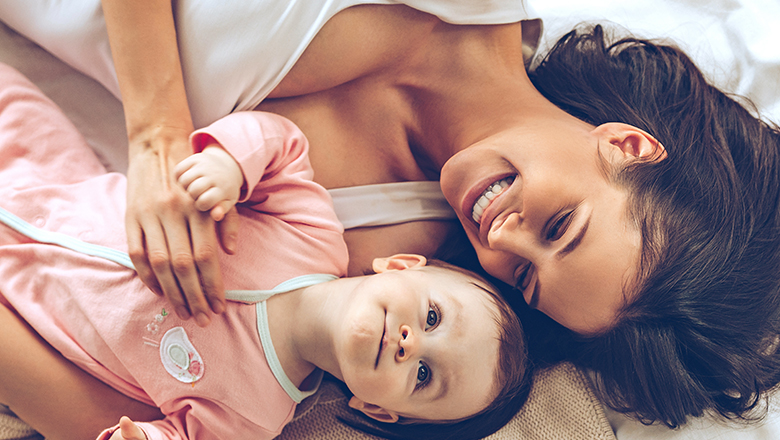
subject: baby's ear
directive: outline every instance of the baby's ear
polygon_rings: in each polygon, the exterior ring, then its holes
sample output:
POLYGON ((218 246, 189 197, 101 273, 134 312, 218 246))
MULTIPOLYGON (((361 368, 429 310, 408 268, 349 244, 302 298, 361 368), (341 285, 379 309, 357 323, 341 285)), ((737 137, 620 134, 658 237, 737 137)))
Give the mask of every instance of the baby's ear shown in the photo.
POLYGON ((414 254, 397 254, 390 257, 382 258, 377 258, 373 260, 372 267, 375 273, 380 273, 393 270, 402 270, 417 267, 421 267, 427 265, 427 260, 425 256, 414 254))
POLYGON ((367 403, 358 398, 353 396, 349 402, 349 407, 362 412, 369 417, 384 423, 395 423, 399 420, 399 416, 393 412, 372 404, 367 403))

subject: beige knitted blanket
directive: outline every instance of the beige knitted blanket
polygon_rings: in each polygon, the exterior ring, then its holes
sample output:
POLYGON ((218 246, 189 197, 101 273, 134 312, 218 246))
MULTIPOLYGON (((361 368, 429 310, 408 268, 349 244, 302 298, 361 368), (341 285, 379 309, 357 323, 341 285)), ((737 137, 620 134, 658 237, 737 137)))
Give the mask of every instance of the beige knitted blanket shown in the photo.
MULTIPOLYGON (((584 376, 569 364, 564 364, 539 373, 527 403, 506 426, 484 440, 617 440, 607 420, 602 406, 592 392, 584 376)), ((318 392, 300 404, 292 421, 277 439, 282 440, 370 440, 374 438, 357 432, 337 421, 335 415, 347 413, 346 398, 335 383, 325 381, 318 392)), ((0 440, 36 440, 35 432, 20 420, 10 415, 0 413, 0 440)))

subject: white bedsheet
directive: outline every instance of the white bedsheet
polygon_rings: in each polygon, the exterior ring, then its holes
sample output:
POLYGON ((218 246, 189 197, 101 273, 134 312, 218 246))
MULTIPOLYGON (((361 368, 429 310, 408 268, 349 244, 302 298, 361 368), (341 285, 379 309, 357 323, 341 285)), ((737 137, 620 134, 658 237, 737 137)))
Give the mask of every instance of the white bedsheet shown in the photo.
POLYGON ((624 28, 641 37, 667 39, 675 42, 690 55, 713 83, 723 90, 750 98, 759 109, 763 117, 780 123, 780 0, 527 0, 544 20, 545 27, 542 45, 548 47, 576 24, 585 21, 610 22, 624 28))
MULTIPOLYGON (((541 47, 548 47, 560 36, 582 21, 609 21, 620 25, 641 37, 671 39, 688 52, 716 85, 726 91, 748 97, 755 103, 763 119, 780 122, 780 0, 527 0, 545 21, 545 31, 541 47)), ((126 169, 126 143, 121 104, 96 83, 58 61, 0 23, 0 61, 13 65, 42 88, 70 117, 111 169, 122 171, 126 169)), ((780 411, 773 411, 764 425, 743 429, 724 426, 707 419, 697 420, 680 430, 672 431, 659 426, 647 427, 611 412, 609 417, 619 440, 716 440, 767 440, 780 438, 780 411)))

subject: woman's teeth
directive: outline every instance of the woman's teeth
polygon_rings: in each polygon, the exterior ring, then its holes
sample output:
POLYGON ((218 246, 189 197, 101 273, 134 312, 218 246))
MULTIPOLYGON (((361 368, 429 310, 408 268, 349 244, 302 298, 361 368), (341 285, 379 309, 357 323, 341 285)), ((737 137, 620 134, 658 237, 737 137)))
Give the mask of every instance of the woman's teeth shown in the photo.
POLYGON ((514 179, 514 177, 509 177, 498 181, 490 185, 477 200, 473 207, 472 216, 475 222, 479 223, 482 215, 493 199, 502 193, 506 188, 510 186, 514 179))

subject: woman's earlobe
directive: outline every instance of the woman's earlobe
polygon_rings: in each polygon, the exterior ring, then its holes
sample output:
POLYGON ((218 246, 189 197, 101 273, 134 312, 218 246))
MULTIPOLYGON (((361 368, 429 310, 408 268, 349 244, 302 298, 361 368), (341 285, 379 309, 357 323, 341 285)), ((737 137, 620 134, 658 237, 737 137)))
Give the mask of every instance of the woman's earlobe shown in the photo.
POLYGON ((623 123, 607 123, 599 125, 592 131, 599 139, 599 144, 607 144, 620 152, 623 158, 629 160, 639 159, 644 162, 653 162, 662 160, 666 158, 667 154, 663 145, 651 135, 643 130, 634 126, 623 123))
POLYGON ((375 258, 372 263, 372 268, 375 273, 380 273, 395 270, 402 270, 417 267, 421 267, 427 265, 427 260, 424 256, 416 254, 397 254, 390 257, 382 258, 375 258))
POLYGON ((369 404, 354 396, 349 400, 349 407, 362 412, 367 416, 384 423, 397 423, 400 417, 392 411, 387 410, 376 405, 369 404))

